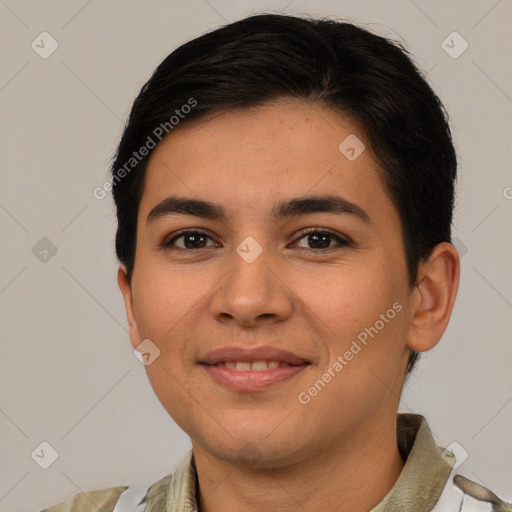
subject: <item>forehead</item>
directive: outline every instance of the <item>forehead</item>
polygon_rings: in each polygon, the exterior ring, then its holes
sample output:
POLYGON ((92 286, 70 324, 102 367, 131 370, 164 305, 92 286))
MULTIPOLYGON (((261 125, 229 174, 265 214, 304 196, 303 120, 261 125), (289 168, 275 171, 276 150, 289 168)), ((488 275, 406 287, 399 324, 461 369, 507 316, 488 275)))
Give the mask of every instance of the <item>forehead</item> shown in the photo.
POLYGON ((146 215, 154 205, 171 195, 194 197, 222 203, 238 213, 245 211, 254 216, 268 205, 271 209, 277 199, 315 194, 336 193, 355 203, 372 203, 376 207, 390 207, 380 176, 380 172, 363 132, 356 122, 318 103, 308 103, 293 99, 283 99, 258 107, 226 111, 182 126, 169 134, 154 150, 148 163, 140 209, 141 215, 146 215))

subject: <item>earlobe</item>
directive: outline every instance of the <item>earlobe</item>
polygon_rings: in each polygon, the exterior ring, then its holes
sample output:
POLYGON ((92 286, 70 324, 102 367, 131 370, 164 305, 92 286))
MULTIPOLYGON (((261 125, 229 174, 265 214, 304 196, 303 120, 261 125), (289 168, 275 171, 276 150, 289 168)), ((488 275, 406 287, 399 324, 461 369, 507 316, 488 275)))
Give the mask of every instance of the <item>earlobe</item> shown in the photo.
POLYGON ((411 316, 411 327, 409 333, 407 345, 410 349, 420 352, 430 350, 438 343, 448 324, 452 311, 459 284, 460 262, 457 251, 452 244, 444 242, 434 248, 428 260, 420 264, 418 275, 418 283, 414 291, 415 299, 411 316))
POLYGON ((128 279, 126 266, 123 264, 119 266, 117 277, 119 288, 123 296, 131 343, 134 349, 140 344, 140 335, 138 329, 132 291, 132 286, 128 279))

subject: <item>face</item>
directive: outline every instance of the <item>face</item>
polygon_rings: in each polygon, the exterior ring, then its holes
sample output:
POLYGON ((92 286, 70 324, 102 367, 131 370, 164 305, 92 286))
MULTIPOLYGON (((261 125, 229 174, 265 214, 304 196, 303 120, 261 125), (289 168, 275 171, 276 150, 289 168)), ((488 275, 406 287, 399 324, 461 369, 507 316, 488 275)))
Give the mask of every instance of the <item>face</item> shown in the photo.
POLYGON ((127 309, 133 348, 148 338, 161 352, 145 369, 156 395, 171 416, 191 438, 195 449, 225 460, 258 459, 260 464, 276 467, 349 445, 359 436, 366 438, 395 417, 408 357, 407 343, 412 313, 400 219, 384 185, 365 136, 355 122, 323 106, 290 99, 275 101, 262 107, 224 113, 178 128, 159 144, 149 160, 138 216, 136 256, 132 282, 121 284, 127 309))

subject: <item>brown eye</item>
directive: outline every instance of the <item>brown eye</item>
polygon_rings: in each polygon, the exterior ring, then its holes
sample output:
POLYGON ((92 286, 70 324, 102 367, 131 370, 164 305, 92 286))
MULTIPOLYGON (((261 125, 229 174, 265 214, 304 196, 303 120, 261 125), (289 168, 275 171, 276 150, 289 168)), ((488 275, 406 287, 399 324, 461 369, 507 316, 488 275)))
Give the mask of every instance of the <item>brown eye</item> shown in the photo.
POLYGON ((299 246, 308 250, 327 249, 332 249, 338 247, 343 247, 351 245, 347 240, 334 233, 333 232, 321 229, 314 229, 300 236, 299 241, 305 239, 306 246, 299 246), (330 244, 334 241, 334 245, 330 244))
MULTIPOLYGON (((186 250, 202 249, 213 245, 207 246, 208 239, 212 240, 210 236, 205 233, 198 231, 187 231, 181 233, 167 241, 166 240, 163 244, 164 247, 169 249, 174 248, 186 250), (179 240, 183 240, 179 243, 175 243, 179 240)), ((217 245, 214 242, 213 246, 217 245)))

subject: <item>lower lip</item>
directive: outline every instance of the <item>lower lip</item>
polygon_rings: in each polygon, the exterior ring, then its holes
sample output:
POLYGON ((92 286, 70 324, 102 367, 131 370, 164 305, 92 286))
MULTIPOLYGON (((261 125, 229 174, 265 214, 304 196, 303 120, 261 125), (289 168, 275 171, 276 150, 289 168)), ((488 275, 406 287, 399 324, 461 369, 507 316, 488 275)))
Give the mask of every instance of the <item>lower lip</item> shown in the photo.
POLYGON ((308 366, 307 364, 291 366, 286 366, 260 371, 253 370, 239 371, 225 367, 206 365, 202 364, 203 368, 208 372, 213 379, 228 388, 238 391, 257 391, 266 389, 280 382, 288 380, 301 372, 308 366))

